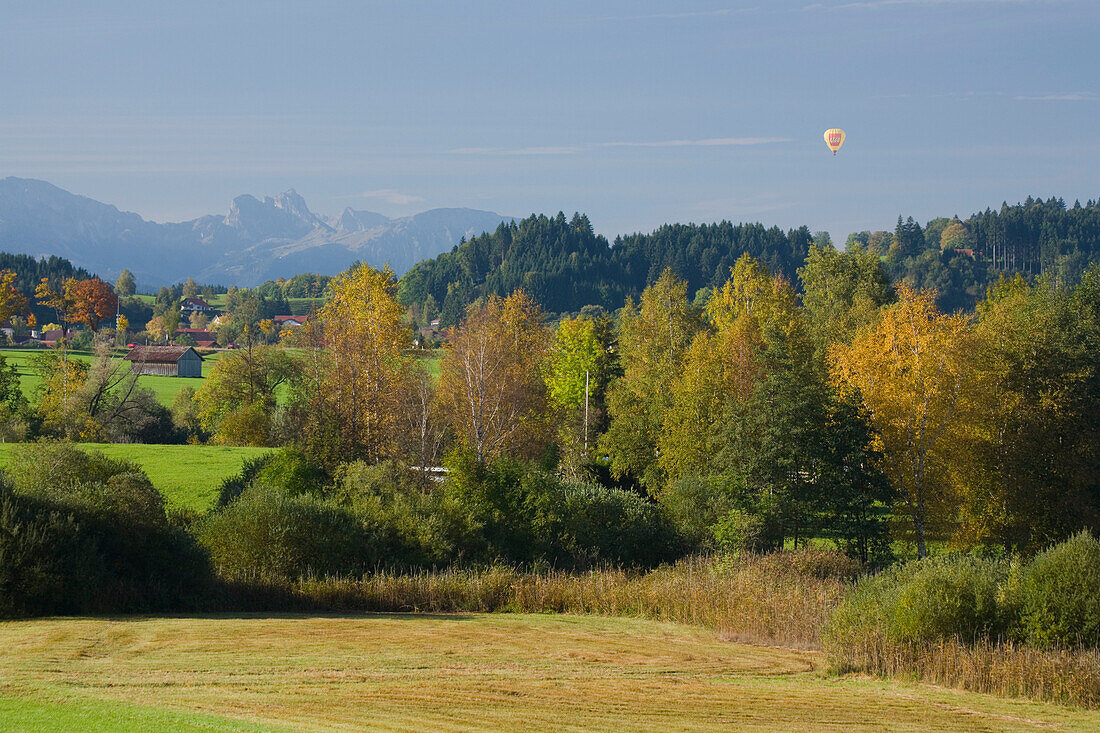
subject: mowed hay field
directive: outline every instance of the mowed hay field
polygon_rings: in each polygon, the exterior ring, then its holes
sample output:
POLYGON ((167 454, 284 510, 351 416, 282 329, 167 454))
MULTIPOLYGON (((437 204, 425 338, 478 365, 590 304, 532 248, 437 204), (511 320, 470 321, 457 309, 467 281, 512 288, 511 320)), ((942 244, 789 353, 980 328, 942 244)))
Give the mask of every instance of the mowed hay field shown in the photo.
MULTIPOLYGON (((99 451, 112 458, 130 460, 141 467, 155 487, 162 493, 169 508, 187 509, 202 513, 214 505, 222 482, 227 478, 238 474, 246 460, 270 452, 270 448, 260 448, 201 445, 112 444, 82 443, 76 445, 82 449, 99 451)), ((6 465, 16 444, 0 444, 0 469, 6 465)))
POLYGON ((826 676, 815 653, 733 644, 704 629, 644 620, 578 616, 478 614, 472 615, 257 616, 109 619, 52 619, 0 623, 0 728, 7 730, 267 730, 348 731, 607 730, 669 731, 792 730, 999 731, 1100 729, 1100 713, 913 685, 826 676))

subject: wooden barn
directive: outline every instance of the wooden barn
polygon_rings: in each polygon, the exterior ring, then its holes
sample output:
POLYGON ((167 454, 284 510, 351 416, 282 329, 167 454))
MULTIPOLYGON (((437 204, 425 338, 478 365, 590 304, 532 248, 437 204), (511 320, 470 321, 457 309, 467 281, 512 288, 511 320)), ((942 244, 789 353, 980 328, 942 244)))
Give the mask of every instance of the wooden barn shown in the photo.
POLYGON ((136 346, 124 358, 131 362, 131 372, 135 374, 202 378, 202 358, 191 346, 136 346))

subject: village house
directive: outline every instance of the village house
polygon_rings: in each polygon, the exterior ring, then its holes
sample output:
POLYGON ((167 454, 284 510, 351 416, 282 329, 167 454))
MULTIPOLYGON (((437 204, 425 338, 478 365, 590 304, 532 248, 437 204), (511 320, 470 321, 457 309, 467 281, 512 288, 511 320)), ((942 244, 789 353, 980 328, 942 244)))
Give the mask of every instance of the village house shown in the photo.
POLYGON ((68 329, 64 332, 59 329, 44 330, 46 331, 31 330, 31 340, 43 347, 52 348, 56 346, 57 342, 63 338, 71 340, 76 334, 75 329, 68 329))
POLYGON ((273 323, 281 328, 290 327, 300 327, 305 325, 308 319, 307 316, 281 315, 272 316, 273 323))
POLYGON ((135 346, 124 358, 131 363, 131 374, 202 378, 202 358, 191 346, 135 346))
POLYGON ((184 298, 180 304, 180 311, 183 316, 189 316, 193 313, 203 313, 208 315, 214 312, 215 308, 200 298, 184 298))
POLYGON ((175 334, 177 338, 181 335, 186 335, 190 337, 194 340, 197 347, 204 348, 214 348, 217 344, 217 333, 205 329, 185 328, 177 328, 175 334))

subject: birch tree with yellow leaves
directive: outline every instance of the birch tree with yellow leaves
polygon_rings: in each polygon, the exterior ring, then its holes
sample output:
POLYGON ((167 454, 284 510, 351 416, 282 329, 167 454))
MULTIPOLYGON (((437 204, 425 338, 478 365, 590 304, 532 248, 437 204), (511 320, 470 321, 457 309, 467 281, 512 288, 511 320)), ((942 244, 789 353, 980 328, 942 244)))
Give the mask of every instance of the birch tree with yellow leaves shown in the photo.
POLYGON ((504 299, 494 296, 468 310, 466 320, 451 332, 440 369, 438 392, 442 410, 457 439, 469 449, 479 463, 503 455, 532 458, 536 456, 547 442, 550 429, 547 413, 548 402, 544 371, 552 334, 543 324, 542 310, 521 289, 504 299))
POLYGON ((400 322, 405 309, 396 301, 396 279, 391 269, 376 270, 366 265, 358 265, 334 278, 329 284, 331 297, 318 314, 323 326, 323 340, 328 349, 329 363, 322 376, 323 388, 319 397, 325 404, 326 419, 319 424, 329 426, 329 435, 325 440, 342 459, 359 458, 374 461, 393 456, 397 450, 397 435, 403 419, 401 394, 408 386, 410 366, 403 350, 411 345, 411 331, 400 322))
POLYGON ((862 400, 880 440, 884 470, 894 487, 900 508, 910 518, 919 558, 928 555, 927 541, 952 521, 958 500, 952 473, 953 455, 965 441, 968 423, 967 358, 970 336, 966 316, 941 314, 935 305, 936 291, 929 289, 917 291, 906 285, 898 286, 898 302, 885 310, 878 324, 858 334, 850 344, 838 343, 831 348, 832 376, 839 386, 853 390, 862 400))

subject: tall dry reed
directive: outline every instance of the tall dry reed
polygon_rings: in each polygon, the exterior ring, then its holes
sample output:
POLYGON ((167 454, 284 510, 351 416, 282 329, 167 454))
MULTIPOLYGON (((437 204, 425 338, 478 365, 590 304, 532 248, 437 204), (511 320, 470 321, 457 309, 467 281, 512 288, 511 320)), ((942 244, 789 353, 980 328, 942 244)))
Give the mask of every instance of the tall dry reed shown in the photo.
POLYGON ((781 555, 722 562, 711 559, 693 559, 647 572, 607 568, 578 573, 556 571, 524 572, 506 568, 479 570, 451 570, 402 574, 382 572, 357 578, 306 579, 294 582, 248 580, 229 583, 222 604, 223 608, 395 612, 553 612, 649 618, 710 627, 737 640, 811 648, 819 647, 822 628, 850 584, 854 566, 825 552, 818 557, 781 555))
POLYGON ((1024 697, 1094 708, 1100 707, 1100 650, 1083 648, 1071 649, 1043 649, 1031 645, 980 639, 970 644, 953 639, 922 643, 897 642, 887 639, 883 632, 861 639, 858 643, 826 644, 829 661, 838 672, 863 672, 885 677, 924 681, 943 686, 1011 697, 1024 697))

